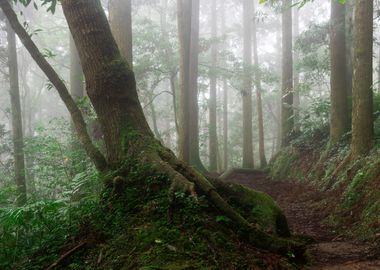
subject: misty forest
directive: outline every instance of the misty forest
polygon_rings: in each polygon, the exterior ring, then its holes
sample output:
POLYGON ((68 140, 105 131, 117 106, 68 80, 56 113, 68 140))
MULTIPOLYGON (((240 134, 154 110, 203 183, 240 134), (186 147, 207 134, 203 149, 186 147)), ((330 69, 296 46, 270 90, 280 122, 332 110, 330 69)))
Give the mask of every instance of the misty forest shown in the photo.
POLYGON ((124 270, 259 269, 380 269, 380 0, 0 0, 0 269, 124 270))

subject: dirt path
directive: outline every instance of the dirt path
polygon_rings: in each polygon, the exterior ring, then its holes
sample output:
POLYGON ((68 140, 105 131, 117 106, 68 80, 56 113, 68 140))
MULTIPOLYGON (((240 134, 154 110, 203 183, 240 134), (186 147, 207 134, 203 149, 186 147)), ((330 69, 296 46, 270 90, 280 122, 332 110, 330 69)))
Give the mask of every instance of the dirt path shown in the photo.
POLYGON ((361 243, 357 241, 346 239, 335 232, 333 228, 323 224, 321 222, 327 215, 329 211, 329 197, 312 187, 305 184, 293 182, 270 181, 264 173, 255 172, 251 174, 245 173, 237 173, 230 176, 228 181, 234 181, 263 192, 270 194, 277 202, 284 211, 286 215, 292 231, 296 234, 302 234, 312 237, 317 242, 308 247, 308 253, 310 256, 310 265, 302 269, 357 270, 380 270, 380 257, 376 257, 373 249, 370 244, 361 243))

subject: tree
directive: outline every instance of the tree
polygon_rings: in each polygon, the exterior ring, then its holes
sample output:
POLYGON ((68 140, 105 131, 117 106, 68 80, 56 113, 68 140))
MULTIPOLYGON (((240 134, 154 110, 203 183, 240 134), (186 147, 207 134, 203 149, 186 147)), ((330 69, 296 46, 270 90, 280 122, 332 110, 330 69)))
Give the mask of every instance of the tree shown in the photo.
POLYGON ((333 144, 337 143, 345 133, 349 130, 348 107, 346 76, 347 75, 346 68, 346 53, 345 30, 345 5, 335 0, 331 0, 331 17, 330 22, 331 26, 330 33, 330 51, 331 73, 331 98, 330 121, 330 142, 333 144))
POLYGON ((354 42, 353 75, 353 94, 352 129, 351 158, 355 159, 368 153, 372 147, 373 143, 373 92, 372 88, 373 74, 372 65, 373 42, 373 1, 359 0, 355 1, 354 42))
MULTIPOLYGON (((229 165, 228 146, 228 87, 227 80, 224 75, 223 78, 223 168, 225 171, 227 170, 229 165)), ((225 1, 222 2, 221 26, 221 30, 223 35, 227 34, 226 33, 225 11, 225 1)))
POLYGON ((131 0, 109 0, 109 17, 111 29, 114 37, 122 55, 131 67, 133 67, 132 40, 132 13, 131 0))
POLYGON ((294 127, 293 102, 293 67, 292 44, 292 11, 291 7, 292 3, 292 0, 282 0, 282 58, 282 92, 281 115, 281 146, 287 146, 290 141, 290 137, 294 127))
POLYGON ((27 195, 25 175, 25 166, 24 143, 23 134, 22 115, 20 101, 17 55, 15 33, 7 20, 6 24, 8 47, 8 57, 9 77, 10 87, 11 107, 12 129, 12 136, 13 146, 15 183, 17 187, 17 194, 16 205, 21 206, 27 202, 27 195))
POLYGON ((244 34, 243 59, 244 68, 243 66, 243 89, 242 93, 243 105, 243 165, 242 163, 243 168, 253 168, 254 166, 253 152, 252 121, 252 79, 251 75, 252 59, 252 18, 253 4, 252 0, 243 0, 243 30, 244 34))
MULTIPOLYGON (((259 141, 259 148, 260 166, 264 168, 267 164, 265 154, 265 142, 264 133, 263 114, 263 110, 261 92, 262 94, 261 79, 261 74, 259 64, 257 34, 257 28, 256 17, 254 17, 252 26, 253 32, 253 55, 255 67, 256 68, 255 75, 256 96, 257 108, 258 125, 259 141)), ((253 4, 253 13, 255 13, 255 7, 253 4)))
MULTIPOLYGON (((194 186, 209 199, 212 204, 223 214, 232 220, 240 229, 251 235, 250 241, 260 247, 276 251, 287 252, 298 245, 282 239, 278 240, 257 227, 253 226, 222 198, 217 190, 223 188, 238 196, 233 184, 225 184, 219 180, 212 180, 213 184, 195 170, 185 164, 175 157, 171 151, 163 146, 155 139, 148 125, 137 97, 136 85, 133 72, 121 55, 113 37, 100 1, 96 0, 91 1, 83 0, 61 0, 63 10, 78 50, 86 80, 86 87, 88 95, 98 117, 104 136, 104 141, 106 149, 106 157, 105 166, 96 159, 86 143, 91 143, 81 137, 81 142, 105 179, 106 183, 110 183, 109 174, 117 175, 116 179, 123 179, 128 173, 128 159, 145 165, 149 164, 148 172, 153 174, 166 175, 170 180, 169 198, 173 199, 176 192, 188 192, 196 196, 194 186)), ((29 52, 52 82, 75 119, 74 123, 80 119, 75 114, 76 108, 61 80, 56 80, 57 75, 40 53, 28 34, 19 22, 8 1, 0 1, 0 6, 29 52)), ((81 123, 76 123, 76 127, 80 136, 85 136, 81 123)), ((289 235, 287 229, 280 234, 289 235)))
POLYGON ((209 154, 210 164, 209 171, 213 172, 217 171, 218 150, 217 129, 217 110, 216 106, 217 100, 217 78, 216 74, 217 58, 217 54, 218 54, 216 38, 217 38, 217 7, 216 0, 212 0, 211 5, 211 36, 212 40, 211 51, 211 58, 210 79, 210 88, 209 111, 209 154))
POLYGON ((179 108, 180 112, 179 147, 179 158, 202 172, 206 172, 199 156, 199 139, 198 116, 198 81, 199 27, 199 0, 193 0, 189 1, 183 0, 177 0, 178 14, 178 25, 180 49, 180 104, 179 108))
MULTIPOLYGON (((300 131, 300 122, 299 124, 300 118, 300 75, 297 67, 295 66, 298 64, 299 58, 299 54, 295 49, 294 54, 293 69, 294 73, 293 86, 294 88, 293 95, 294 121, 295 131, 298 132, 300 131)), ((299 32, 299 10, 297 6, 293 8, 293 45, 295 46, 296 43, 300 33, 299 32)))

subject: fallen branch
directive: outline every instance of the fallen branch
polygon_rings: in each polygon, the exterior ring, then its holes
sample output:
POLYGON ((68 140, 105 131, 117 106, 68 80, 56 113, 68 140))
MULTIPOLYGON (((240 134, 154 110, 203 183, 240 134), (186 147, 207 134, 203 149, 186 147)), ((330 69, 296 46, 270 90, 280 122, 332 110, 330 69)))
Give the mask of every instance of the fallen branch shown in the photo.
POLYGON ((65 259, 70 256, 78 250, 87 244, 87 242, 82 242, 64 254, 55 262, 49 266, 46 270, 51 270, 55 268, 57 266, 65 259))

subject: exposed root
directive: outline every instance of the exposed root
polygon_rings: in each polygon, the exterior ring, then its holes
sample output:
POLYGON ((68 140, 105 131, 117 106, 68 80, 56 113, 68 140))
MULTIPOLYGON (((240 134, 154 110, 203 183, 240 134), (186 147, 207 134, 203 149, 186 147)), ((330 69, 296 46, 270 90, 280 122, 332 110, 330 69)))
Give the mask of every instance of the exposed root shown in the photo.
POLYGON ((218 210, 233 221, 238 226, 240 230, 246 234, 246 239, 257 247, 287 255, 288 251, 292 252, 298 256, 302 256, 304 251, 304 245, 290 239, 281 238, 269 234, 260 229, 256 225, 249 222, 242 216, 229 204, 222 198, 215 188, 205 177, 195 170, 177 159, 171 151, 163 147, 159 153, 159 155, 162 160, 160 163, 164 162, 164 168, 169 177, 175 177, 172 179, 181 179, 183 182, 182 176, 186 181, 191 180, 218 210), (169 164, 172 169, 167 169, 169 164), (178 174, 183 175, 179 178, 178 174))
POLYGON ((237 168, 231 168, 223 173, 219 178, 220 180, 224 181, 230 178, 232 175, 237 174, 254 174, 256 173, 261 174, 262 172, 258 170, 251 169, 237 168))

